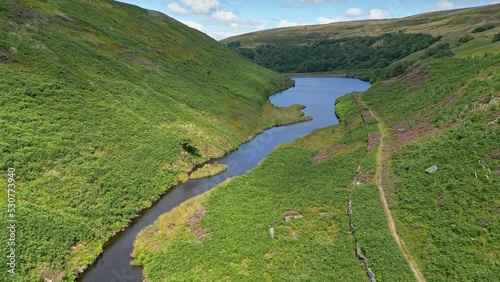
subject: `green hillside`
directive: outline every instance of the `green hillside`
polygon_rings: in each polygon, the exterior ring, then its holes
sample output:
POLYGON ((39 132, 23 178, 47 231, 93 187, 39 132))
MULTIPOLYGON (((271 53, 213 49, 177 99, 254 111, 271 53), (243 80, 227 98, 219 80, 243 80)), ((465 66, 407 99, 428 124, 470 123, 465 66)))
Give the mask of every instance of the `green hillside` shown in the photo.
MULTIPOLYGON (((196 165, 235 148, 265 127, 302 120, 300 108, 280 109, 269 104, 268 95, 290 86, 290 82, 280 75, 249 62, 205 35, 160 13, 113 1, 35 0, 8 0, 0 2, 0 167, 4 174, 0 181, 0 209, 7 212, 7 169, 14 168, 17 229, 16 245, 17 263, 16 276, 9 276, 5 262, 0 265, 0 281, 39 281, 45 278, 64 277, 71 279, 97 257, 105 241, 122 228, 141 210, 147 207, 180 179, 185 179, 187 171, 196 165)), ((0 232, 2 254, 8 254, 7 232, 0 232)), ((2 211, 2 221, 8 215, 2 211)))
POLYGON ((363 96, 369 107, 379 114, 379 119, 384 121, 386 133, 385 143, 389 149, 384 156, 388 170, 383 183, 396 222, 398 233, 428 281, 496 281, 499 273, 500 227, 499 214, 500 168, 499 142, 500 138, 500 55, 470 59, 449 58, 422 62, 407 71, 406 75, 373 86, 363 96), (434 165, 439 169, 432 174, 425 171, 434 165))

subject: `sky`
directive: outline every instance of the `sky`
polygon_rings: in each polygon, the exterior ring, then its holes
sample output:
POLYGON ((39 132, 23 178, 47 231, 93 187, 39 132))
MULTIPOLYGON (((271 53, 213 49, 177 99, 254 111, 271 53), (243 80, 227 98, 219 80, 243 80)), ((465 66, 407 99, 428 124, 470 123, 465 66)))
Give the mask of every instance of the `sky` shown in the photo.
POLYGON ((162 12, 191 27, 199 30, 217 40, 240 34, 266 29, 291 26, 315 24, 324 24, 333 22, 372 19, 399 18, 427 12, 479 6, 500 3, 500 0, 366 0, 235 0, 119 0, 145 8, 162 12))

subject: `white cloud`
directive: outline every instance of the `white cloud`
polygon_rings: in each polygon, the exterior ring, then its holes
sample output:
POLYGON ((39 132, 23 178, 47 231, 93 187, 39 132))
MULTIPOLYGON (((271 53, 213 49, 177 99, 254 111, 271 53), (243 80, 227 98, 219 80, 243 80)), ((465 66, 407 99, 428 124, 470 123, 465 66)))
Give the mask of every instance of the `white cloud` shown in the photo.
POLYGON ((367 14, 364 10, 357 8, 349 8, 345 13, 346 17, 359 17, 367 14))
POLYGON ((255 30, 267 29, 269 25, 268 21, 267 20, 249 19, 245 19, 247 20, 239 21, 239 26, 243 28, 250 29, 257 29, 255 30))
POLYGON ((217 8, 219 6, 219 2, 216 0, 181 0, 182 3, 190 8, 191 11, 196 14, 205 14, 210 12, 217 8))
POLYGON ((236 22, 228 23, 228 25, 232 28, 228 29, 223 29, 215 28, 213 29, 205 28, 204 32, 205 32, 214 39, 218 40, 245 33, 252 32, 259 30, 268 29, 269 27, 269 22, 265 20, 251 19, 240 19, 236 22))
POLYGON ((454 8, 454 4, 452 1, 444 0, 438 0, 436 4, 427 9, 428 12, 437 11, 447 10, 452 9, 454 8))
POLYGON ((299 23, 291 22, 290 22, 287 20, 285 20, 281 19, 277 26, 279 28, 284 27, 288 27, 300 25, 299 23))
POLYGON ((322 16, 317 18, 317 23, 320 24, 326 24, 336 22, 344 21, 345 20, 339 17, 337 17, 333 19, 328 18, 324 17, 323 18, 322 16))
POLYGON ((385 19, 390 17, 391 15, 392 14, 388 11, 379 9, 371 9, 368 16, 368 19, 385 19))
POLYGON ((200 24, 196 22, 187 20, 180 20, 180 22, 181 22, 188 26, 198 30, 201 31, 203 31, 203 26, 200 24))
POLYGON ((217 11, 217 12, 213 14, 213 18, 220 21, 225 22, 230 22, 238 20, 238 17, 232 12, 224 11, 220 10, 222 11, 217 11))
POLYGON ((174 2, 167 4, 167 11, 176 14, 187 14, 189 13, 188 10, 183 7, 182 7, 178 4, 180 3, 174 2))
POLYGON ((491 1, 489 4, 491 5, 498 4, 500 3, 500 1, 496 0, 495 1, 491 1))

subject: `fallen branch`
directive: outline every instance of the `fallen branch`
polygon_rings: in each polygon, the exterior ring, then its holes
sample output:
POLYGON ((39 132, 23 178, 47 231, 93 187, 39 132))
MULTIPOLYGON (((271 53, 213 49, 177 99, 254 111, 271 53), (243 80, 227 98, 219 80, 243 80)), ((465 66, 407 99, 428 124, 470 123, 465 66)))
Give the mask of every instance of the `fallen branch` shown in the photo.
POLYGON ((499 119, 498 117, 496 120, 495 118, 495 120, 488 123, 488 125, 491 125, 496 124, 499 119))

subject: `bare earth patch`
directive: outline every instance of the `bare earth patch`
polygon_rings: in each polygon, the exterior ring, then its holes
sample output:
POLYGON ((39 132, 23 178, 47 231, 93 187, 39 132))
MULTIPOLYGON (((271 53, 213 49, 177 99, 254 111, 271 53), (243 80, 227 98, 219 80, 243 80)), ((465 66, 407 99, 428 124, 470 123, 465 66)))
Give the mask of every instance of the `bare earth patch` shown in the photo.
POLYGON ((361 143, 357 143, 355 144, 349 145, 339 144, 341 145, 336 145, 321 151, 314 157, 313 156, 313 161, 316 165, 317 164, 327 161, 336 156, 343 155, 363 147, 365 145, 361 143))
POLYGON ((355 182, 357 185, 361 185, 371 183, 374 179, 375 176, 373 174, 361 171, 357 173, 355 178, 355 182))
POLYGON ((368 135, 368 151, 377 150, 380 144, 380 140, 381 136, 379 132, 370 132, 368 135))
POLYGON ((406 87, 412 87, 417 86, 425 82, 428 76, 424 69, 425 64, 421 62, 415 64, 408 69, 408 73, 407 78, 406 87))
POLYGON ((210 233, 206 230, 202 229, 199 224, 202 217, 206 214, 206 209, 204 208, 199 209, 194 215, 189 218, 185 224, 185 225, 193 230, 195 235, 199 242, 200 241, 204 239, 210 235, 210 233))
POLYGON ((429 123, 427 118, 416 117, 411 120, 401 122, 392 126, 391 125, 392 133, 393 137, 394 137, 392 150, 395 151, 414 140, 423 137, 435 134, 439 132, 443 131, 447 129, 440 129, 433 126, 429 123))
POLYGON ((362 112, 361 110, 361 115, 364 122, 367 123, 371 122, 376 121, 375 117, 371 114, 371 112, 367 110, 363 110, 362 112))
POLYGON ((275 255, 275 253, 273 252, 269 252, 271 253, 266 253, 264 256, 265 258, 270 259, 274 257, 275 255))

